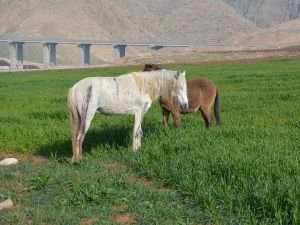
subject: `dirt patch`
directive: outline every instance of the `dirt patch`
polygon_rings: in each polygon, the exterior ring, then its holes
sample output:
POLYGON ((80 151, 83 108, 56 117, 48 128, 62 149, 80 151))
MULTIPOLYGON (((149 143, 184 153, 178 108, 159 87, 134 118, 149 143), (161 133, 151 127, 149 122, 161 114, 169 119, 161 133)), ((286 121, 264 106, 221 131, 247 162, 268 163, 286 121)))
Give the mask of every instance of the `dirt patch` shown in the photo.
POLYGON ((132 183, 137 182, 137 178, 138 179, 134 174, 130 174, 129 176, 126 176, 125 180, 128 182, 132 183))
POLYGON ((156 190, 159 192, 166 192, 170 191, 170 189, 166 187, 162 186, 161 186, 156 190))
POLYGON ((105 164, 105 168, 110 169, 120 169, 118 168, 127 169, 128 167, 128 166, 124 164, 117 162, 111 162, 113 163, 109 163, 105 164))
POLYGON ((188 64, 227 64, 247 62, 252 62, 267 61, 285 59, 300 59, 300 52, 298 47, 293 47, 289 48, 285 47, 286 48, 272 49, 224 49, 220 49, 216 51, 197 50, 188 52, 174 52, 158 53, 155 57, 141 58, 132 58, 129 60, 124 62, 124 65, 142 65, 146 62, 149 63, 153 63, 163 65, 188 64))
POLYGON ((0 158, 12 158, 10 157, 17 158, 20 162, 25 161, 29 161, 33 163, 37 163, 38 164, 46 162, 48 160, 45 158, 40 156, 36 156, 28 154, 24 154, 15 152, 16 153, 11 153, 1 152, 0 150, 0 158))
POLYGON ((114 210, 122 210, 128 208, 128 205, 124 203, 122 204, 118 204, 114 206, 113 205, 114 210))
POLYGON ((80 225, 91 224, 92 224, 98 221, 98 219, 96 218, 82 218, 80 221, 80 225))
POLYGON ((136 222, 137 221, 137 217, 135 215, 129 214, 124 214, 122 215, 116 215, 112 216, 112 219, 118 223, 122 225, 125 224, 131 224, 136 222))
POLYGON ((206 61, 208 62, 203 61, 187 63, 180 63, 183 64, 219 64, 236 64, 243 63, 260 62, 268 62, 274 60, 291 59, 300 59, 300 56, 292 56, 290 57, 264 57, 248 59, 237 59, 229 60, 211 61, 206 61))
POLYGON ((154 186, 154 182, 149 178, 142 178, 144 179, 139 178, 134 174, 130 174, 130 175, 126 177, 126 181, 130 182, 131 183, 137 183, 148 186, 154 186))
POLYGON ((171 190, 171 189, 163 185, 160 185, 157 189, 156 187, 154 183, 154 181, 149 178, 145 178, 143 179, 137 178, 134 174, 130 174, 132 175, 126 177, 126 181, 132 183, 138 183, 142 185, 151 186, 151 187, 156 188, 158 192, 167 192, 171 190))
POLYGON ((150 179, 148 178, 144 178, 146 179, 141 180, 141 183, 146 185, 153 186, 154 182, 150 179))

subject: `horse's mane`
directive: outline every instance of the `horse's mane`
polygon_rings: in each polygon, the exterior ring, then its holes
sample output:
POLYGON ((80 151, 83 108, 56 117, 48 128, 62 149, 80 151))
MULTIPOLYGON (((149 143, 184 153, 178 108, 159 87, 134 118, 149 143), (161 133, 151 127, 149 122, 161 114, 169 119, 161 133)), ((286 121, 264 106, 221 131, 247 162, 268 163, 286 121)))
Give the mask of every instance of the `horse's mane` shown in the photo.
POLYGON ((131 73, 140 91, 147 93, 152 100, 156 100, 159 96, 170 97, 172 89, 177 86, 182 85, 181 83, 181 79, 177 79, 176 77, 178 73, 177 71, 163 70, 156 70, 158 71, 141 72, 137 72, 131 73))

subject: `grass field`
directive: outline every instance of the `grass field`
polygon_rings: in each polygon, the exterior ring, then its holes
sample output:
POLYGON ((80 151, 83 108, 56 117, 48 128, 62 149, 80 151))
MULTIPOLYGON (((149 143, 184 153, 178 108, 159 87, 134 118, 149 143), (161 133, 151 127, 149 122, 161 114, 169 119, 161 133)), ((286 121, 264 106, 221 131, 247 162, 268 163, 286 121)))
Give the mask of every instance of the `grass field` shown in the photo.
POLYGON ((146 115, 142 125, 144 132, 141 151, 135 154, 131 151, 133 118, 129 117, 96 115, 85 139, 83 160, 77 165, 68 164, 71 154, 70 130, 66 101, 67 90, 77 81, 88 76, 111 76, 142 69, 138 67, 7 73, 0 73, 0 157, 15 155, 20 159, 20 163, 14 166, 0 168, 0 201, 8 197, 12 198, 15 203, 15 208, 0 211, 0 224, 170 224, 300 224, 300 170, 299 165, 300 151, 300 60, 276 60, 278 61, 211 65, 182 65, 170 66, 166 68, 186 70, 188 80, 200 74, 207 76, 219 86, 221 106, 222 127, 215 126, 207 130, 199 113, 188 114, 181 117, 182 125, 177 131, 172 124, 166 130, 162 125, 161 111, 158 104, 154 104, 146 115))

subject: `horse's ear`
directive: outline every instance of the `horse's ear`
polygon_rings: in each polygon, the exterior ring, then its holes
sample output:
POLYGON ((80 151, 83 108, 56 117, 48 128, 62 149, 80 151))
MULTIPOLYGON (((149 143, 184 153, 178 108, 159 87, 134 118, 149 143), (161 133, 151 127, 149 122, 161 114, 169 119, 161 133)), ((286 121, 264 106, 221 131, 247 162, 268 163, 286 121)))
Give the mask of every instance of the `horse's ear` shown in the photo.
POLYGON ((185 77, 186 73, 184 70, 182 73, 179 71, 177 71, 176 75, 175 73, 175 78, 178 79, 181 74, 183 77, 185 77))

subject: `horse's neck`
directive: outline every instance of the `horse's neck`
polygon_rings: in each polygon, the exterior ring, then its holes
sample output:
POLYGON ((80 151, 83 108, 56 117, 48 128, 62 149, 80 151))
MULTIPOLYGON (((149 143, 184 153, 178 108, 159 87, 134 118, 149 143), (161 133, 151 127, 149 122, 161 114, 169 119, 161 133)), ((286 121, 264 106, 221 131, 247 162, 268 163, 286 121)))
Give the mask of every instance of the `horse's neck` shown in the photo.
POLYGON ((163 73, 156 73, 152 76, 147 76, 147 73, 145 76, 145 92, 149 95, 153 102, 154 101, 155 101, 164 94, 167 85, 166 78, 163 73))

